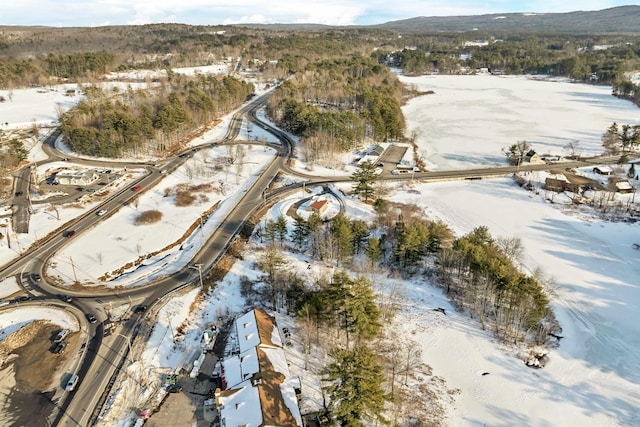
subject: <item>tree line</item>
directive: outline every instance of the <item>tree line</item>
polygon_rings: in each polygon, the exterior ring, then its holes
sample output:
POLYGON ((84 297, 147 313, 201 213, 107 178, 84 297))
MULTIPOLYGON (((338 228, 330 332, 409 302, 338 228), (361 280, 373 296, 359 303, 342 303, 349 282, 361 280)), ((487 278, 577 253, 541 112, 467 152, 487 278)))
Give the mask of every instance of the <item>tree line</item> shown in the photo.
POLYGON ((450 74, 460 73, 460 67, 467 67, 471 69, 484 68, 501 71, 507 74, 545 74, 569 77, 577 81, 592 82, 600 84, 612 84, 624 78, 625 73, 636 69, 640 63, 640 53, 631 40, 638 40, 633 36, 587 36, 543 33, 522 35, 517 33, 496 35, 495 33, 454 34, 446 39, 435 41, 431 38, 414 36, 412 40, 403 39, 404 46, 393 49, 377 49, 373 55, 382 63, 386 63, 392 66, 402 68, 405 74, 416 75, 433 73, 450 74), (464 43, 477 40, 485 41, 485 44, 464 43))
POLYGON ((471 232, 454 240, 452 245, 437 252, 436 260, 438 283, 461 310, 467 311, 480 322, 484 329, 489 324, 496 336, 506 341, 515 343, 525 341, 540 344, 546 343, 550 332, 557 335, 559 328, 543 286, 536 279, 521 272, 513 262, 522 246, 517 239, 498 241, 489 234, 486 227, 478 227, 471 232))
POLYGON ((612 94, 619 98, 630 100, 636 104, 636 105, 640 106, 640 84, 637 84, 626 78, 620 78, 613 82, 612 87, 612 94))
POLYGON ((640 145, 640 125, 633 125, 625 124, 619 125, 614 122, 610 126, 602 135, 602 143, 605 153, 611 155, 616 155, 620 153, 626 153, 637 150, 640 145))

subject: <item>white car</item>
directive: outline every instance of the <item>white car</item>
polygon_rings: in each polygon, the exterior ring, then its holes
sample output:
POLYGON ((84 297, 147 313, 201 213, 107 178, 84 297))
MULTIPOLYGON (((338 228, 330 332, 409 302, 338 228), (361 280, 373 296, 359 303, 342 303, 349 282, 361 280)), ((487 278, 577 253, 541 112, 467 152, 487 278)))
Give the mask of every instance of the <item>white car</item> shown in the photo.
POLYGON ((54 339, 54 342, 57 343, 62 342, 68 335, 70 331, 67 329, 61 329, 58 333, 54 339))
POLYGON ((95 213, 99 216, 104 216, 102 215, 106 214, 107 211, 104 209, 102 209, 96 212, 98 213, 95 213))
POLYGON ((65 390, 68 391, 74 391, 78 383, 79 379, 79 377, 75 374, 71 376, 71 377, 68 381, 65 387, 65 390))

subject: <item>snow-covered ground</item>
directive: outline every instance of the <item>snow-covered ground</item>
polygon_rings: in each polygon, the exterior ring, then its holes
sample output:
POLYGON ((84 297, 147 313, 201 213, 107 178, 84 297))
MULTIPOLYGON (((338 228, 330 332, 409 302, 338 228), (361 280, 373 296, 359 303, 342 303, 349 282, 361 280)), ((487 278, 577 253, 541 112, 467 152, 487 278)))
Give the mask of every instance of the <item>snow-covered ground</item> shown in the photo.
POLYGON ((79 325, 77 319, 62 309, 47 307, 37 307, 33 306, 21 307, 14 306, 14 309, 7 309, 0 312, 0 343, 5 338, 26 325, 36 320, 47 320, 63 328, 73 331, 79 331, 79 325))
MULTIPOLYGON (((172 273, 186 265, 255 180, 263 168, 273 159, 275 152, 272 148, 250 145, 244 148, 247 157, 233 165, 226 163, 227 147, 218 147, 200 150, 173 173, 167 172, 161 182, 154 188, 144 192, 139 198, 101 221, 83 237, 74 236, 73 241, 50 259, 47 274, 60 279, 64 283, 102 284, 109 287, 136 284, 172 273), (182 185, 190 189, 201 186, 204 190, 186 190, 195 196, 195 201, 190 206, 177 206, 175 192, 182 185), (147 211, 158 211, 163 216, 156 224, 136 225, 136 218, 147 211), (91 252, 87 248, 87 240, 98 243, 91 252), (183 242, 176 244, 195 224, 197 228, 188 234, 183 242), (135 262, 140 258, 146 258, 139 264, 135 262), (205 213, 215 208, 211 214, 205 213)), ((239 146, 229 146, 234 153, 239 146)))
POLYGON ((421 91, 433 90, 433 94, 411 99, 403 109, 408 125, 408 135, 415 134, 418 147, 425 155, 428 169, 466 169, 484 166, 505 165, 505 157, 501 150, 522 140, 527 141, 538 154, 568 155, 564 147, 569 143, 578 142, 582 155, 588 156, 602 153, 601 136, 612 123, 636 125, 640 123, 638 108, 633 103, 613 97, 610 87, 571 83, 564 81, 530 79, 522 76, 471 75, 467 76, 448 76, 400 77, 401 81, 413 85, 421 91))
MULTIPOLYGON (((640 310, 639 253, 632 245, 640 242, 639 225, 607 222, 578 215, 544 200, 544 195, 525 191, 507 178, 483 181, 424 184, 414 183, 411 188, 403 184, 389 184, 391 200, 420 205, 429 217, 442 219, 460 235, 485 224, 494 236, 521 237, 525 247, 525 268, 542 268, 557 284, 554 306, 565 336, 559 348, 551 352, 549 364, 542 370, 527 369, 512 349, 500 346, 471 319, 451 309, 440 290, 418 281, 403 282, 407 298, 398 317, 398 326, 423 347, 423 361, 433 367, 435 375, 445 378, 450 387, 462 390, 455 403, 448 408, 447 425, 464 426, 494 425, 627 426, 639 425, 640 391, 640 331, 634 315, 640 310), (447 317, 428 309, 435 307, 447 307, 447 317)), ((433 76, 403 81, 417 84, 421 90, 435 90, 435 94, 416 98, 404 107, 410 130, 419 129, 417 143, 434 169, 468 168, 504 163, 501 149, 520 140, 527 140, 539 153, 561 155, 565 144, 578 139, 583 155, 600 153, 600 136, 612 122, 638 124, 638 107, 610 96, 610 88, 558 82, 535 81, 517 77, 466 76, 433 76)), ((194 355, 194 347, 173 343, 172 332, 197 296, 188 294, 169 303, 157 319, 158 324, 140 362, 148 367, 174 368, 194 355)), ((254 252, 243 262, 237 262, 225 279, 188 316, 184 326, 196 338, 214 313, 238 313, 245 309, 238 289, 241 276, 256 277, 254 252)), ((132 206, 119 213, 123 220, 108 219, 64 250, 75 250, 98 239, 108 239, 117 227, 130 225, 132 206)), ((146 239, 128 239, 119 249, 135 258, 138 251, 148 253, 158 249, 159 242, 146 239)), ((140 200, 139 210, 154 208, 166 184, 162 184, 140 200)), ((347 201, 347 212, 350 216, 370 220, 370 206, 347 201)), ((86 277, 92 278, 109 269, 87 266, 86 277)), ((267 216, 272 218, 285 211, 287 201, 280 203, 267 216)), ((302 257, 290 266, 291 270, 307 271, 302 257)), ((151 234, 168 224, 142 226, 151 234)), ((63 256, 81 259, 80 253, 72 252, 63 256)), ((85 247, 86 256, 95 256, 95 251, 85 247)), ((202 206, 190 213, 196 220, 202 206)), ((183 180, 185 175, 176 175, 171 179, 183 180)), ((321 174, 336 174, 328 169, 321 174)), ((109 261, 116 265, 124 259, 109 261)), ((263 148, 254 148, 255 155, 263 148)))

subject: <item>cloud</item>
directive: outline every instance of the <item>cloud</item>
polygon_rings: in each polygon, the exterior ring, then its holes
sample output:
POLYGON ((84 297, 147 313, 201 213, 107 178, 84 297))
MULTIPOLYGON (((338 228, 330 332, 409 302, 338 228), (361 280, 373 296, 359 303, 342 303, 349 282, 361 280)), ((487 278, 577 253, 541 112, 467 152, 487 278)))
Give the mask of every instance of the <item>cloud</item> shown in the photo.
POLYGON ((237 23, 317 23, 331 25, 366 25, 419 16, 442 16, 516 12, 563 12, 575 10, 596 10, 623 4, 625 0, 569 0, 561 3, 550 0, 531 1, 527 0, 463 0, 453 2, 449 0, 408 0, 391 2, 387 0, 271 0, 267 2, 262 0, 57 0, 4 0, 0 25, 96 26, 106 22, 116 25, 173 22, 197 25, 209 25, 237 23))

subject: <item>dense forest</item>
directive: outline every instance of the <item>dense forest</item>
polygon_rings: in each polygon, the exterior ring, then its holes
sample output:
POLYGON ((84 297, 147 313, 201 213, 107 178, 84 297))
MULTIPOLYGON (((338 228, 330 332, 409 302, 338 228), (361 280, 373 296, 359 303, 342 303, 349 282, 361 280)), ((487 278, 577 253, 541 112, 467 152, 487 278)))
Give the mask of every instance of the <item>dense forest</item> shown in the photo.
POLYGON ((331 162, 335 155, 361 146, 365 140, 387 141, 402 140, 406 128, 400 105, 407 92, 395 76, 386 68, 372 59, 355 56, 345 59, 325 60, 308 64, 303 71, 295 74, 277 88, 269 100, 267 111, 279 126, 303 137, 300 149, 302 158, 312 166, 322 158, 324 162, 331 162))
POLYGON ((640 67, 640 36, 613 34, 590 35, 534 32, 508 33, 501 31, 439 32, 358 27, 350 28, 300 29, 187 26, 176 24, 155 24, 139 26, 84 28, 3 28, 0 35, 0 89, 9 89, 74 81, 84 84, 86 99, 61 117, 61 128, 73 149, 86 154, 106 156, 123 156, 142 152, 158 155, 180 143, 219 116, 238 106, 253 90, 252 85, 243 82, 247 72, 263 81, 283 81, 269 101, 268 114, 282 127, 302 137, 301 154, 311 166, 320 159, 331 164, 336 155, 359 145, 366 140, 392 141, 404 139, 405 126, 400 107, 411 92, 401 85, 388 66, 401 68, 405 74, 442 73, 472 73, 479 68, 510 74, 537 73, 567 76, 579 81, 613 85, 614 94, 638 103, 639 89, 628 77, 628 73, 640 67), (146 81, 151 89, 104 93, 96 86, 106 73, 134 69, 163 69, 167 77, 157 82, 146 81), (177 67, 205 65, 225 60, 237 63, 234 73, 220 81, 212 77, 185 77, 171 71, 177 67))
POLYGON ((95 85, 84 88, 86 97, 75 107, 60 115, 60 129, 73 150, 87 155, 109 157, 135 156, 139 154, 161 155, 167 151, 178 149, 195 130, 204 127, 218 117, 236 108, 253 93, 254 85, 227 75, 219 81, 215 76, 198 75, 194 77, 181 75, 174 75, 165 81, 159 82, 149 90, 134 90, 130 88, 122 93, 118 90, 107 93, 95 85))

